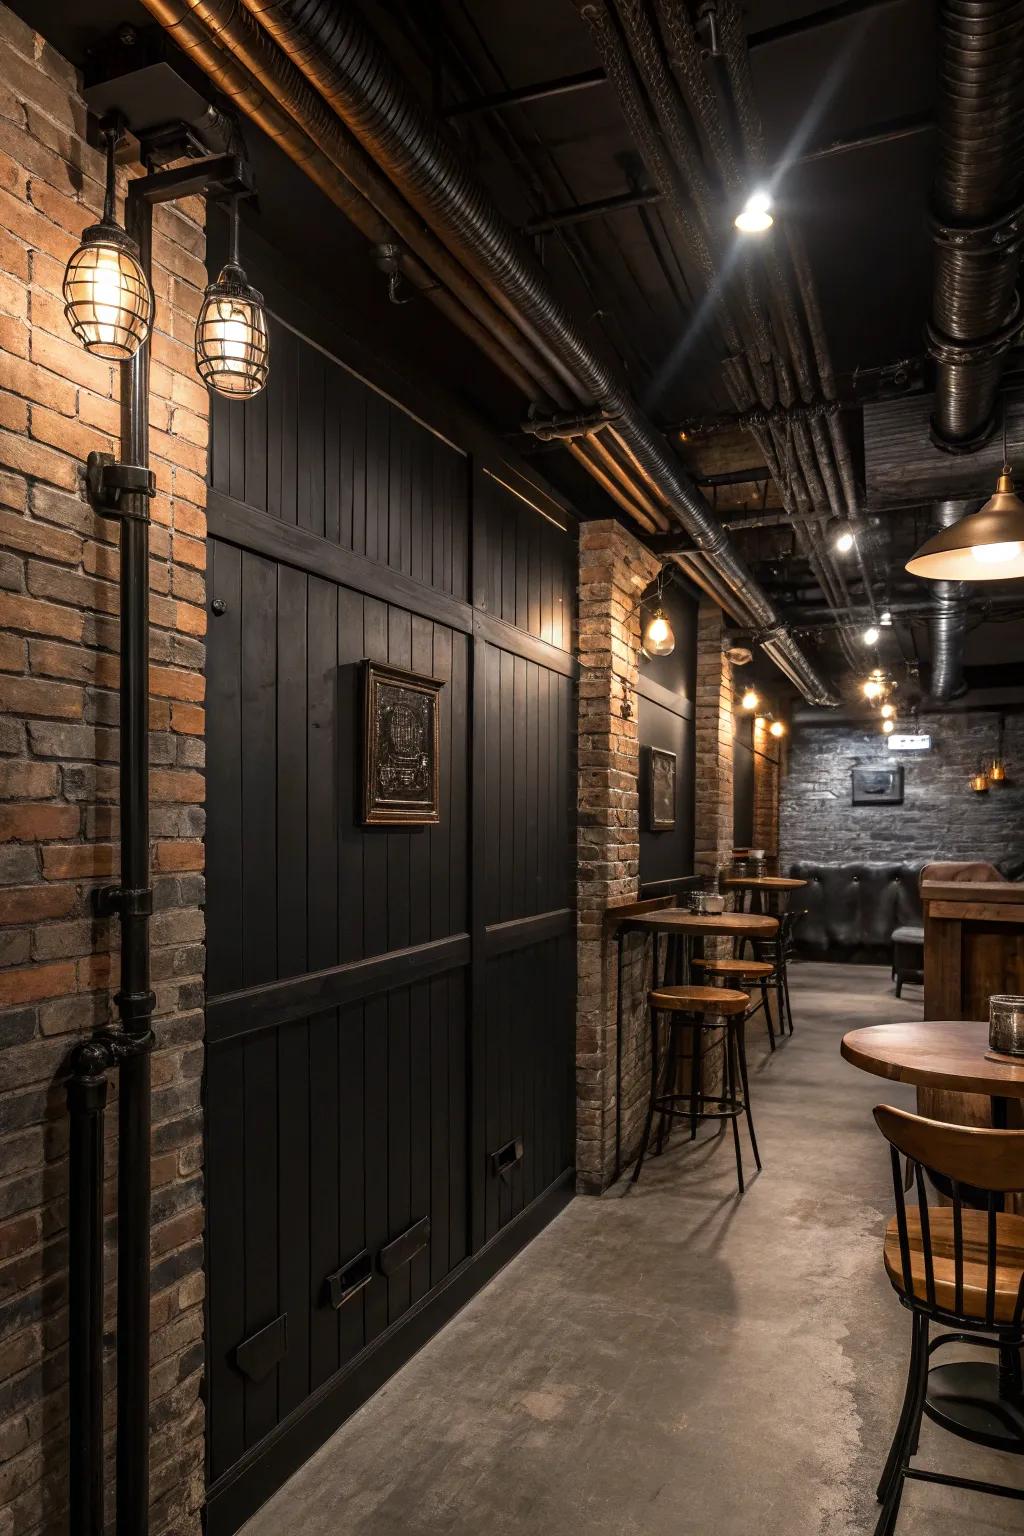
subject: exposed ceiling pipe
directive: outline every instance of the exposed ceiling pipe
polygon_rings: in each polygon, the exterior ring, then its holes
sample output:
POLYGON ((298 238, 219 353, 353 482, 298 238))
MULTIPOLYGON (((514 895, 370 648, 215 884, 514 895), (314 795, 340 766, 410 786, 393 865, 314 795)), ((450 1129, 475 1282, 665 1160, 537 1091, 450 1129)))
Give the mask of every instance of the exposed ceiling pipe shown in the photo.
POLYGON ((570 403, 565 385, 547 369, 519 332, 422 224, 309 86, 306 79, 236 0, 144 0, 146 7, 229 100, 263 129, 374 245, 399 243, 401 273, 475 343, 526 396, 539 406, 570 403))
POLYGON ((668 505, 730 589, 742 593, 757 629, 765 635, 764 650, 795 679, 809 701, 835 706, 836 697, 816 667, 785 630, 777 610, 735 551, 695 485, 612 369, 595 354, 549 286, 548 279, 484 190, 467 172, 435 122, 418 101, 354 11, 319 0, 245 0, 247 4, 417 212, 538 350, 574 383, 583 404, 617 416, 616 429, 644 471, 660 486, 668 505))
POLYGON ((996 397, 1007 351, 1021 331, 1020 303, 1015 288, 1018 272, 1024 186, 1024 28, 1020 4, 1002 0, 941 0, 939 11, 939 128, 933 202, 933 231, 936 253, 929 349, 937 364, 935 407, 931 430, 936 444, 955 452, 970 451, 983 443, 996 425, 996 397))
MULTIPOLYGON (((964 672, 964 656, 967 628, 967 588, 964 582, 934 582, 934 608, 929 624, 931 659, 929 698, 944 702, 957 697, 966 691, 964 672)), ((936 504, 936 519, 939 527, 948 527, 968 512, 976 509, 976 503, 947 500, 936 504)))

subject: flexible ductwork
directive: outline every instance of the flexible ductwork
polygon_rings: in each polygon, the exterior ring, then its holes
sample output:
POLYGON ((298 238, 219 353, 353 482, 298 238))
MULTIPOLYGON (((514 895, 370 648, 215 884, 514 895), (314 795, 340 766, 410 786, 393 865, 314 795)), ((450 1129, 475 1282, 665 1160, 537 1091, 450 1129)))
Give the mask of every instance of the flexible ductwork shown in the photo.
MULTIPOLYGON (((934 583, 934 611, 929 622, 931 665, 929 693, 934 701, 948 701, 966 692, 964 673, 964 655, 967 626, 967 610, 965 583, 941 581, 934 583)), ((937 523, 941 527, 948 527, 977 506, 975 502, 946 501, 936 504, 937 523)))
POLYGON ((1019 303, 1015 287, 1018 273, 1022 193, 1024 189, 1024 6, 1016 0, 942 0, 939 12, 939 141, 933 200, 933 227, 936 244, 935 277, 929 348, 937 364, 936 402, 932 426, 936 442, 955 451, 967 451, 983 442, 993 429, 997 391, 1006 352, 1020 330, 1019 303))
MULTIPOLYGON (((784 627, 775 608, 734 550, 701 494, 614 373, 593 352, 550 289, 546 277, 483 190, 463 168, 450 146, 360 21, 348 8, 306 0, 277 4, 264 0, 245 0, 248 8, 347 126, 353 136, 458 263, 504 313, 548 367, 571 386, 582 406, 601 410, 616 418, 616 431, 625 448, 730 591, 740 594, 769 656, 788 674, 809 701, 834 706, 838 701, 815 666, 784 627)), ((230 51, 232 39, 225 20, 230 0, 218 0, 221 38, 230 51)), ((183 0, 186 10, 201 13, 211 0, 183 0)))

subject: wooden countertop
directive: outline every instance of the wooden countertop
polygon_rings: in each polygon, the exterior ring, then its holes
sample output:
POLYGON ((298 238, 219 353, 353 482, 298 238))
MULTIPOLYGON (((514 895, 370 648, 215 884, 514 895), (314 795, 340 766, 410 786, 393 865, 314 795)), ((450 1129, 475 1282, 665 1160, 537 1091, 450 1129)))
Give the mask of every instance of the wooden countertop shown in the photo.
POLYGON ((926 917, 934 920, 949 920, 971 922, 994 922, 1024 925, 1024 883, 1012 882, 961 882, 925 881, 921 887, 921 895, 926 917))
POLYGON ((1024 1059, 990 1056, 988 1044, 989 1025, 985 1022, 938 1020, 868 1026, 847 1033, 840 1046, 843 1057, 857 1067, 878 1076, 923 1087, 962 1093, 976 1093, 990 1096, 1024 1098, 1024 1059))
POLYGON ((808 884, 806 880, 793 877, 765 876, 731 876, 722 879, 721 885, 726 888, 745 888, 773 891, 791 891, 803 888, 808 884))

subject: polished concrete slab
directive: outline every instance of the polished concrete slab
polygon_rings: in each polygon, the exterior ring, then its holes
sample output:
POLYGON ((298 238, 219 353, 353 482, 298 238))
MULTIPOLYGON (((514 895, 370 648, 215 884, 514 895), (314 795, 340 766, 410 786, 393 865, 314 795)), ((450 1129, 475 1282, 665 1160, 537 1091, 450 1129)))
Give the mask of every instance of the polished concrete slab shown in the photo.
MULTIPOLYGON (((882 969, 807 964, 793 969, 796 1034, 772 1056, 757 1026, 752 1026, 752 1092, 764 1170, 737 1199, 731 1137, 706 1127, 692 1146, 678 1135, 661 1158, 649 1162, 636 1189, 621 1185, 600 1200, 579 1198, 444 1331, 377 1394, 244 1528, 245 1536, 506 1536, 853 1536, 872 1532, 878 1512, 873 1495, 902 1397, 910 1326, 881 1269, 881 1234, 891 1209, 888 1154, 869 1113, 878 1101, 913 1104, 910 1092, 866 1076, 840 1060, 839 1037, 855 1024, 921 1017, 920 988, 907 988, 898 1003, 882 969)), ((911 1483, 905 1495, 898 1536, 988 1536, 1021 1531, 1020 1504, 911 1483)), ((920 1464, 1024 1485, 1021 1462, 957 1442, 927 1422, 922 1432, 920 1464)))

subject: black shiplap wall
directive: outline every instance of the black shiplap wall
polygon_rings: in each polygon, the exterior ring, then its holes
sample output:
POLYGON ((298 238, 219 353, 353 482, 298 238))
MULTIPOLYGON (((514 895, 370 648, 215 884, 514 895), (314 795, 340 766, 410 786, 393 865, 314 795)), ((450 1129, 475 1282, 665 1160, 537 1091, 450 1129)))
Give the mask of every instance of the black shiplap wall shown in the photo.
POLYGON ((208 1187, 210 1532, 220 1536, 295 1465, 303 1412, 327 1399, 390 1330, 572 1167, 575 962, 573 904, 576 544, 572 520, 504 461, 464 453, 275 319, 271 386, 246 408, 214 402, 211 454, 208 693, 208 1187), (367 656, 441 678, 441 823, 430 828, 364 828, 360 823, 360 664, 367 656), (328 1304, 327 1276, 367 1252, 369 1258, 427 1215, 430 1242, 388 1278, 379 1273, 337 1311, 328 1304), (288 1347, 260 1379, 248 1379, 235 1362, 236 1347, 284 1315, 288 1347), (522 1159, 500 1177, 491 1156, 520 1138, 522 1159))

